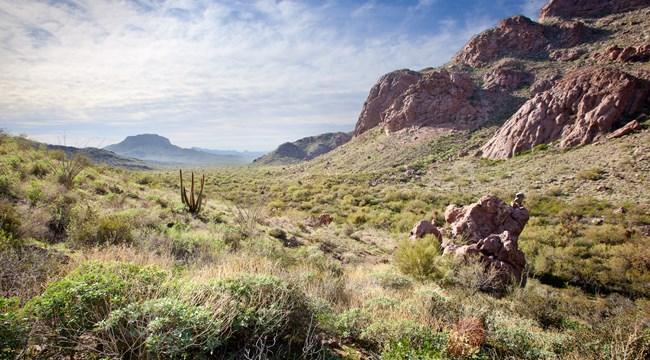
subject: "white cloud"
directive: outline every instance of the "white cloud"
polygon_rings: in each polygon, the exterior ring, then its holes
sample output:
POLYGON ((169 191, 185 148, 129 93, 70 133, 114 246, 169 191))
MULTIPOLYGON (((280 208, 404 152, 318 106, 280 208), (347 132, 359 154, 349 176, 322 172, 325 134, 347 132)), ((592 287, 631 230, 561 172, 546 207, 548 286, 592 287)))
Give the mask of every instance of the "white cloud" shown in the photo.
MULTIPOLYGON (((256 126, 268 132, 276 124, 305 129, 311 124, 353 125, 369 89, 383 73, 406 67, 419 69, 444 63, 471 35, 487 26, 485 22, 464 23, 448 20, 437 35, 399 33, 386 29, 384 33, 358 38, 348 23, 356 21, 331 2, 314 8, 297 1, 262 0, 239 3, 190 0, 158 1, 125 1, 71 0, 47 2, 0 0, 0 94, 0 121, 14 127, 37 126, 44 123, 68 131, 82 125, 105 124, 129 125, 154 132, 168 128, 193 128, 200 132, 194 136, 197 146, 220 147, 214 136, 228 128, 232 137, 241 124, 256 124, 248 129, 250 137, 264 138, 263 134, 254 134, 256 126)), ((358 14, 376 9, 372 1, 357 9, 358 14)), ((420 1, 418 6, 430 5, 431 1, 420 1)), ((287 134, 283 141, 297 138, 287 134)))

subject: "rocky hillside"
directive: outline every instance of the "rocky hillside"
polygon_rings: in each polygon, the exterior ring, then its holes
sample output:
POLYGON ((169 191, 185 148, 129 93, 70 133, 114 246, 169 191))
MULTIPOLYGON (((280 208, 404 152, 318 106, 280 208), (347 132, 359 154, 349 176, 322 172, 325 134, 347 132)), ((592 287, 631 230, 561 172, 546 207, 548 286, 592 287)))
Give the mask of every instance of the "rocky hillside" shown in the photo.
POLYGON ((211 154, 191 149, 184 149, 172 144, 169 139, 155 134, 141 134, 143 135, 129 136, 119 143, 105 147, 105 150, 111 151, 120 155, 157 163, 161 165, 229 165, 242 164, 248 162, 243 157, 218 155, 211 154))
POLYGON ((351 140, 351 135, 347 133, 339 132, 335 133, 328 133, 300 139, 294 142, 289 142, 282 144, 275 150, 255 160, 255 164, 262 165, 284 165, 291 164, 313 159, 318 156, 327 153, 351 140))
POLYGON ((497 26, 473 37, 453 58, 451 62, 440 68, 420 71, 400 70, 384 75, 372 89, 363 107, 355 129, 356 138, 376 126, 388 134, 427 127, 450 131, 474 130, 495 125, 501 127, 476 153, 491 159, 507 158, 542 144, 555 144, 563 148, 592 143, 649 112, 650 103, 650 2, 646 0, 583 0, 577 1, 553 0, 543 7, 538 23, 521 15, 501 20, 497 26))
MULTIPOLYGON (((111 151, 90 147, 80 148, 58 145, 46 145, 47 148, 51 150, 63 150, 66 154, 71 155, 78 153, 85 155, 95 163, 100 164, 105 164, 114 167, 119 167, 134 170, 151 170, 155 167, 153 165, 144 161, 119 155, 111 151)), ((42 144, 35 143, 33 147, 37 148, 42 144)))

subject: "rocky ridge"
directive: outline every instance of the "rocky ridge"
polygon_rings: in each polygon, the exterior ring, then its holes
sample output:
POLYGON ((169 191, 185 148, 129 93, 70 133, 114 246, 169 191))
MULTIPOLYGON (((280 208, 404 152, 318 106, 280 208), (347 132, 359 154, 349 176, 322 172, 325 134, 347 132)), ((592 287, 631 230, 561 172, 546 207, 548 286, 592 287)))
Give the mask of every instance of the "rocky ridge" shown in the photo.
POLYGON ((579 17, 583 18, 588 17, 598 17, 603 15, 619 13, 649 6, 648 0, 550 0, 541 10, 539 21, 549 21, 555 19, 569 19, 579 17))
POLYGON ((372 89, 362 109, 355 130, 355 137, 377 126, 388 134, 407 129, 426 127, 442 128, 454 131, 472 130, 491 124, 505 123, 498 132, 476 153, 493 159, 510 157, 541 144, 557 143, 561 147, 584 145, 603 138, 650 109, 650 72, 646 69, 650 56, 650 2, 634 0, 611 1, 581 0, 576 1, 552 0, 543 9, 538 23, 520 15, 505 19, 495 27, 475 36, 453 57, 452 62, 442 68, 422 71, 400 70, 384 75, 372 89))
POLYGON ((329 133, 303 138, 293 142, 282 143, 278 148, 267 154, 254 160, 254 164, 273 165, 283 165, 296 163, 311 160, 320 155, 327 153, 340 146, 350 141, 352 137, 351 134, 340 132, 335 133, 329 133))

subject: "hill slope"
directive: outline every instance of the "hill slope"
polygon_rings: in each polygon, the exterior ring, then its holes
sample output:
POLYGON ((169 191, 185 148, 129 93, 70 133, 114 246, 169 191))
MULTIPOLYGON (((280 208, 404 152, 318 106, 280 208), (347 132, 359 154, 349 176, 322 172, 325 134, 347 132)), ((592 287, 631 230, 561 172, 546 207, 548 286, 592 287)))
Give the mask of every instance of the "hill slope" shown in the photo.
POLYGON ((351 140, 351 135, 343 132, 328 133, 300 139, 294 142, 289 142, 282 144, 275 150, 255 160, 256 165, 284 165, 291 164, 313 159, 318 156, 327 153, 351 140))
POLYGON ((155 167, 151 164, 141 160, 119 155, 108 150, 93 148, 80 148, 57 145, 47 145, 47 148, 53 150, 62 150, 67 154, 71 154, 80 153, 86 156, 96 163, 105 164, 114 167, 119 167, 134 170, 151 170, 155 167))

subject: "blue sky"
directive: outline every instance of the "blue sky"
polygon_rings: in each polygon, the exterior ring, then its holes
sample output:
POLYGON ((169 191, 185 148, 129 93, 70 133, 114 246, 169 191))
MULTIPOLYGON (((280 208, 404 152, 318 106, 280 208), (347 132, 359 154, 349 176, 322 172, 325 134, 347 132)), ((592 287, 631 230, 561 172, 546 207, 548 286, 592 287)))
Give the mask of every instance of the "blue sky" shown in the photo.
POLYGON ((0 128, 38 140, 56 144, 64 141, 71 146, 104 146, 121 141, 125 136, 143 133, 157 133, 184 147, 196 146, 215 149, 270 150, 284 142, 325 132, 352 130, 370 89, 380 76, 393 70, 407 68, 416 70, 444 64, 475 34, 495 25, 500 18, 520 14, 536 19, 544 0, 417 0, 379 1, 336 0, 308 1, 250 0, 232 1, 198 0, 0 0, 0 128))

